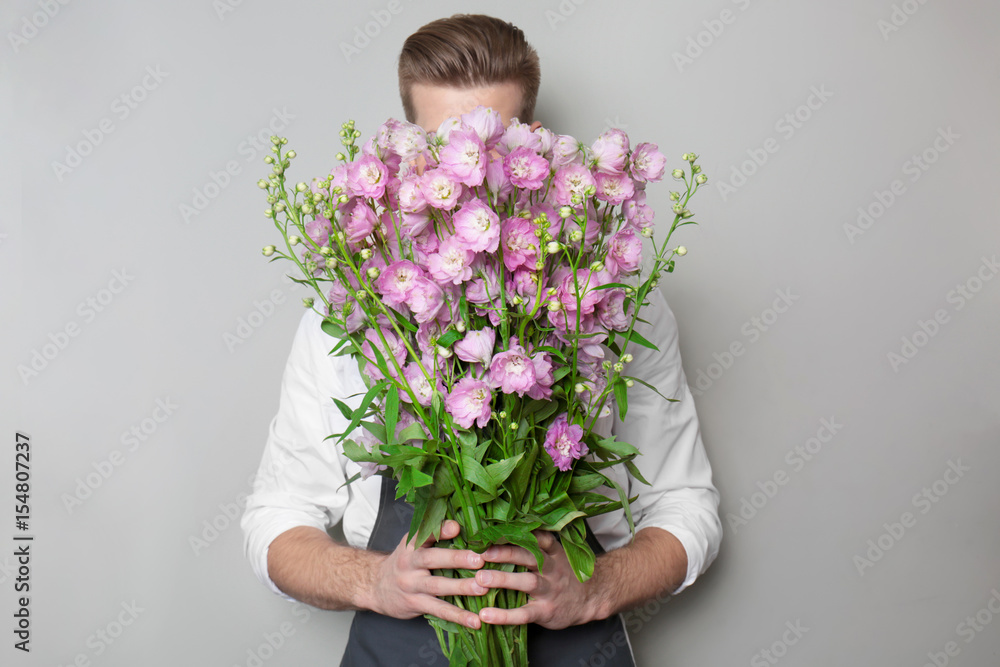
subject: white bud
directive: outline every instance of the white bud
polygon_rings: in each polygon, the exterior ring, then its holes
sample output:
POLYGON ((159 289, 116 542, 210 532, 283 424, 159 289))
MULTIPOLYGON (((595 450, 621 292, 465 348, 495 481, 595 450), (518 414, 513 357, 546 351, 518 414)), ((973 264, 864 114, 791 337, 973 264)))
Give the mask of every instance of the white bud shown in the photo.
POLYGON ((466 326, 464 322, 464 321, 459 320, 455 325, 456 330, 460 332, 465 332, 466 330, 466 326))
POLYGON ((300 237, 296 236, 297 235, 293 235, 288 237, 288 242, 289 240, 290 245, 295 245, 299 244, 301 240, 300 237))
POLYGON ((561 244, 556 241, 550 241, 546 246, 546 252, 549 254, 554 254, 559 252, 561 248, 561 244))
POLYGON ((436 346, 437 355, 443 358, 450 358, 453 354, 451 349, 440 346, 436 346))
POLYGON ((367 268, 367 274, 369 278, 373 280, 379 277, 380 271, 378 267, 373 267, 367 268))
POLYGON ((559 210, 559 214, 561 218, 568 218, 572 215, 573 211, 572 207, 564 205, 559 210))
POLYGON ((654 234, 654 231, 652 227, 643 227, 639 234, 645 238, 652 238, 654 234))
POLYGON ((625 378, 625 383, 626 387, 630 388, 634 386, 634 382, 631 378, 627 378, 626 380, 625 378))
POLYGON ((360 251, 360 256, 363 260, 367 260, 371 258, 373 254, 371 248, 365 248, 360 251))
POLYGON ((273 255, 276 249, 274 245, 268 245, 270 246, 265 246, 262 250, 263 255, 265 256, 269 256, 273 255))
POLYGON ((677 255, 682 256, 686 254, 687 250, 685 246, 678 246, 675 252, 676 252, 677 255))
POLYGON ((308 185, 307 184, 303 182, 298 182, 295 187, 298 192, 303 192, 308 189, 308 185))

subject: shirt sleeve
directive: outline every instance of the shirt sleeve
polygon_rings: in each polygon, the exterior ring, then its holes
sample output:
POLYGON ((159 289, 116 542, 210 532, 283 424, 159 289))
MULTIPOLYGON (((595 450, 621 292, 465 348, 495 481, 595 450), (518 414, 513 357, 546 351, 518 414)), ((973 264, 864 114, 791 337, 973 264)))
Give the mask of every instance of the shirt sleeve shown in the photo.
POLYGON ((276 594, 289 600, 293 599, 278 588, 269 577, 267 563, 269 546, 278 535, 296 526, 310 526, 325 530, 342 519, 349 497, 342 457, 333 439, 325 440, 328 435, 343 431, 348 424, 329 397, 337 396, 350 405, 358 402, 345 397, 344 381, 343 357, 332 357, 327 354, 337 342, 320 329, 321 317, 309 309, 300 320, 282 377, 278 411, 271 421, 261 462, 241 522, 244 538, 244 552, 257 578, 276 594))
POLYGON ((622 374, 643 379, 665 396, 679 400, 671 403, 638 381, 628 391, 628 408, 624 421, 619 418, 617 408, 613 412, 613 431, 619 440, 633 444, 642 452, 634 461, 649 485, 633 480, 630 495, 640 494, 632 509, 636 530, 652 526, 667 530, 680 541, 687 555, 687 575, 675 594, 690 586, 717 557, 722 535, 722 527, 718 512, 719 494, 712 481, 712 470, 701 438, 699 422, 694 403, 682 366, 676 320, 660 290, 655 288, 648 296, 649 304, 640 311, 640 316, 649 323, 636 322, 635 330, 658 347, 658 352, 631 342, 627 349, 634 357, 622 374))

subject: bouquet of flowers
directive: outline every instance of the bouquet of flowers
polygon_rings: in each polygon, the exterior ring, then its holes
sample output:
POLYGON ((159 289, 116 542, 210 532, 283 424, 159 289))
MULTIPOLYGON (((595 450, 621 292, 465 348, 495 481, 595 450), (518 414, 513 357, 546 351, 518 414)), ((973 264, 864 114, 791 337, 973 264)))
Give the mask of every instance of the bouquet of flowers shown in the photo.
MULTIPOLYGON (((348 482, 377 473, 397 479, 397 494, 415 506, 409 537, 421 545, 448 517, 462 524, 460 536, 438 545, 483 551, 492 544, 511 543, 531 551, 541 569, 544 559, 533 530, 555 532, 579 581, 591 577, 596 558, 586 539, 585 517, 622 509, 634 533, 628 494, 605 470, 623 464, 638 481, 646 483, 635 464, 636 446, 595 433, 595 422, 614 408, 625 418, 629 388, 643 380, 627 375, 631 344, 657 349, 634 329, 647 295, 686 249, 668 246, 675 228, 693 223, 687 201, 706 180, 693 154, 684 154, 685 167, 671 173, 683 187, 672 193, 674 219, 662 243, 654 239, 653 212, 646 202, 645 184, 663 179, 666 159, 652 142, 630 146, 628 135, 616 128, 603 133, 591 146, 540 127, 534 131, 514 118, 506 128, 495 110, 481 106, 428 132, 415 125, 389 118, 360 149, 353 120, 342 125, 343 151, 330 175, 289 186, 285 177, 296 151, 282 152, 287 139, 272 136, 271 175, 259 181, 285 249, 266 246, 263 255, 293 261, 301 272, 293 281, 313 287, 321 304, 322 328, 337 341, 330 354, 354 356, 369 388, 355 408, 334 398, 349 425, 343 433, 330 435, 363 470, 348 482), (643 272, 643 244, 652 244, 651 268, 643 272)), ((428 615, 451 665, 527 665, 526 626, 484 626, 476 631, 428 615)), ((447 601, 474 612, 488 606, 513 608, 527 603, 527 593, 495 588, 482 596, 452 596, 447 601)), ((450 577, 474 576, 470 570, 439 572, 450 577)), ((485 564, 514 572, 515 565, 485 564)), ((305 305, 316 310, 316 298, 306 298, 305 305)))

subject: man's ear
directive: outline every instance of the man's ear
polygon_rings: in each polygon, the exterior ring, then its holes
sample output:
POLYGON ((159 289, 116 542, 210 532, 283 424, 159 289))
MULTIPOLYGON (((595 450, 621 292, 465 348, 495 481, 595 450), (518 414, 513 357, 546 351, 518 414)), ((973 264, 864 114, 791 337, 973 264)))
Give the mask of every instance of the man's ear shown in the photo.
POLYGON ((534 131, 543 125, 542 124, 541 122, 536 120, 530 126, 530 131, 534 131))

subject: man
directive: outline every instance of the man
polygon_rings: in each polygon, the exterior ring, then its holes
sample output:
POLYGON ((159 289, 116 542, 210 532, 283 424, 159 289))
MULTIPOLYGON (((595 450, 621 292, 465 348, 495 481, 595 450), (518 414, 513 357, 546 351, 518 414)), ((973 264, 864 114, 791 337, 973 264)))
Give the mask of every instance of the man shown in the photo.
MULTIPOLYGON (((258 577, 277 594, 325 609, 357 610, 342 665, 407 664, 435 659, 444 664, 435 634, 422 616, 427 613, 477 629, 482 624, 529 624, 529 655, 534 665, 586 665, 603 644, 620 647, 602 665, 634 665, 620 613, 662 593, 676 593, 690 585, 716 558, 721 537, 717 500, 694 406, 680 361, 676 321, 658 289, 653 291, 637 330, 659 346, 659 353, 636 345, 629 371, 681 402, 669 403, 638 383, 630 390, 628 415, 623 422, 614 414, 599 421, 598 430, 635 445, 644 453, 636 462, 650 486, 637 483, 616 467, 612 472, 637 500, 633 507, 637 531, 633 540, 621 510, 587 520, 597 558, 594 576, 584 584, 576 580, 558 540, 550 532, 537 533, 546 555, 544 571, 538 572, 534 557, 518 546, 495 546, 483 553, 434 547, 432 537, 422 546, 404 542, 413 508, 393 498, 394 481, 378 476, 342 486, 359 468, 325 437, 348 425, 329 397, 346 397, 367 390, 352 358, 327 356, 335 341, 320 330, 320 316, 309 309, 301 320, 284 373, 279 408, 271 426, 257 480, 242 521, 246 553, 258 577), (439 596, 485 594, 491 587, 528 591, 530 602, 515 610, 486 608, 477 615, 445 602, 439 596), (481 569, 485 561, 524 564, 530 571, 518 574, 481 569), (431 575, 432 570, 446 568, 481 570, 475 577, 454 579, 431 575), (325 529, 342 520, 347 545, 332 540, 325 529)), ((399 61, 400 90, 407 119, 432 132, 444 120, 483 105, 499 111, 505 126, 515 117, 525 122, 532 120, 540 75, 537 55, 518 28, 490 16, 458 15, 428 24, 406 39, 399 61)), ((459 524, 445 520, 441 530, 442 540, 458 535, 459 524)))

